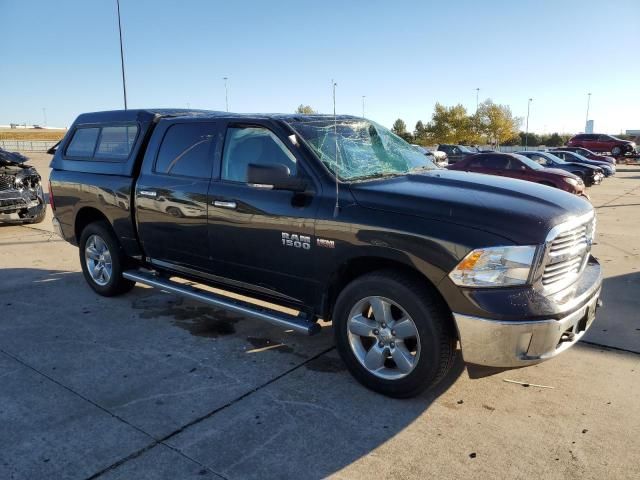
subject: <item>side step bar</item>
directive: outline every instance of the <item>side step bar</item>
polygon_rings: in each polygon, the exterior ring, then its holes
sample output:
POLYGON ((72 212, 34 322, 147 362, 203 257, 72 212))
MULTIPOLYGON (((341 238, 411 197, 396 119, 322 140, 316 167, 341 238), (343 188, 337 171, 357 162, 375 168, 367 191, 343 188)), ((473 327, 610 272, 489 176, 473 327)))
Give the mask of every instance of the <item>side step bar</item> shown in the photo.
POLYGON ((275 325, 308 335, 314 335, 322 329, 319 324, 298 316, 294 316, 242 302, 196 288, 192 286, 174 282, 169 279, 147 271, 139 270, 128 270, 122 273, 124 278, 166 291, 171 293, 202 302, 215 307, 224 309, 256 319, 266 321, 275 325))

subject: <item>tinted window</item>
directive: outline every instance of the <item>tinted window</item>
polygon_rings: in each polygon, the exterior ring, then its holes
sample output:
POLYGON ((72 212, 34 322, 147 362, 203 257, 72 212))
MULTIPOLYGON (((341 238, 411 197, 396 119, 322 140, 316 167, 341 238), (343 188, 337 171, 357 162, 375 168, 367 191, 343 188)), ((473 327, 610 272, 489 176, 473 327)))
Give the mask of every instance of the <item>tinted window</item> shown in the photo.
POLYGON ((170 127, 166 132, 159 151, 156 163, 155 171, 159 173, 200 178, 210 178, 212 166, 212 162, 210 154, 210 147, 213 140, 213 125, 201 123, 191 123, 189 124, 177 124, 170 127))
POLYGON ((291 175, 295 176, 297 172, 296 159, 281 141, 268 129, 256 127, 249 127, 245 128, 228 128, 226 136, 222 167, 222 179, 246 183, 248 164, 254 164, 259 165, 282 164, 288 167, 291 175))
POLYGON ((483 163, 485 168, 492 169, 500 170, 508 168, 509 162, 509 157, 495 156, 489 155, 483 163))
POLYGON ((93 157, 94 151, 99 134, 100 128, 78 128, 76 131, 69 145, 66 150, 66 155, 77 157, 93 157))
POLYGON ((138 128, 133 124, 128 126, 121 126, 103 127, 101 133, 97 150, 94 157, 101 158, 115 158, 126 159, 129 155, 136 139, 138 128))

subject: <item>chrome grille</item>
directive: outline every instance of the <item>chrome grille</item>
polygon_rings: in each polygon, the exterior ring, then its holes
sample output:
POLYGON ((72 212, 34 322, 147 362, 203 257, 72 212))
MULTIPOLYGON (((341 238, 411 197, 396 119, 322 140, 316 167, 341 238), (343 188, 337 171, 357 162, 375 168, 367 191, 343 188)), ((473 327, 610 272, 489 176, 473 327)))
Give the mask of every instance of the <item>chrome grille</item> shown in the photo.
POLYGON ((586 264, 589 256, 593 239, 595 224, 595 218, 591 216, 581 222, 561 225, 552 230, 547 241, 546 256, 541 281, 543 288, 560 288, 570 283, 577 278, 586 264))
POLYGON ((9 175, 0 175, 0 191, 14 189, 14 186, 15 176, 9 175))

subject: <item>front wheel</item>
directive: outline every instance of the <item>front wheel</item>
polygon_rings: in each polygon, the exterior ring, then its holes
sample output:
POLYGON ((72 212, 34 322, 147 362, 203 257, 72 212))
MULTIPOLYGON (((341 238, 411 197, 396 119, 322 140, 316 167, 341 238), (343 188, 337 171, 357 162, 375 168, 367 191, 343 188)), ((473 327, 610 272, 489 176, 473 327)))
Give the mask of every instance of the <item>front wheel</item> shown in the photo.
POLYGON ((441 380, 451 368, 455 357, 455 338, 452 332, 450 312, 433 291, 419 279, 393 271, 383 271, 365 275, 355 280, 345 288, 338 298, 333 315, 334 333, 338 350, 347 367, 355 378, 366 387, 383 394, 400 398, 414 396, 441 380))
POLYGON ((82 232, 79 244, 79 251, 81 266, 85 279, 91 288, 102 296, 112 296, 124 293, 132 289, 136 283, 121 277, 127 260, 116 238, 108 224, 104 222, 95 222, 86 226, 82 232))
POLYGON ((618 156, 620 155, 622 151, 621 147, 617 146, 614 146, 611 151, 612 155, 614 156, 618 156))

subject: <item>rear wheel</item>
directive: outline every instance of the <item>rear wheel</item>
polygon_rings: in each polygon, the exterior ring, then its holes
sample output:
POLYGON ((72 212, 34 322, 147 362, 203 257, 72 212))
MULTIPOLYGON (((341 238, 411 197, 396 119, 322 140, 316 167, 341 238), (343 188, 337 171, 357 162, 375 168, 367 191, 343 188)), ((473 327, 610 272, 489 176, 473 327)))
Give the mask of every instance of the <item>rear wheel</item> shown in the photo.
POLYGON ((353 376, 366 387, 391 397, 410 397, 437 383, 451 368, 455 355, 455 338, 452 333, 450 314, 445 304, 419 279, 393 271, 383 271, 365 275, 355 280, 345 288, 338 298, 334 312, 334 332, 339 353, 353 376))
POLYGON ((617 146, 614 146, 611 150, 612 155, 615 156, 619 156, 622 152, 622 151, 621 147, 617 146))
POLYGON ((112 296, 124 293, 132 289, 136 283, 122 277, 127 260, 116 238, 108 224, 104 222, 95 222, 86 226, 82 232, 79 244, 80 261, 85 279, 91 288, 99 294, 105 296, 112 296))

